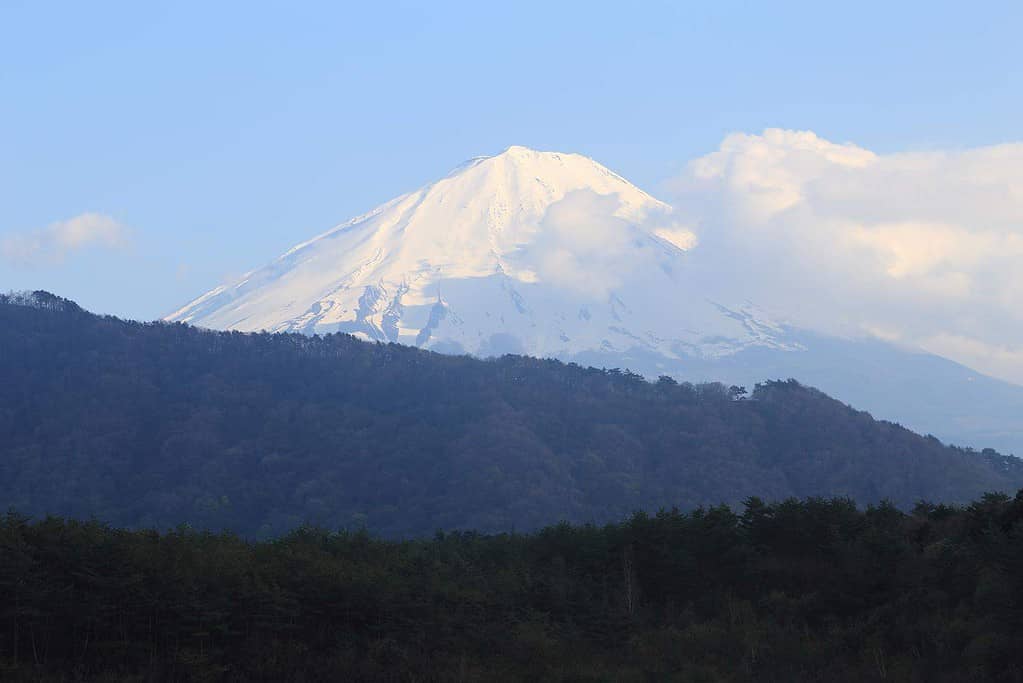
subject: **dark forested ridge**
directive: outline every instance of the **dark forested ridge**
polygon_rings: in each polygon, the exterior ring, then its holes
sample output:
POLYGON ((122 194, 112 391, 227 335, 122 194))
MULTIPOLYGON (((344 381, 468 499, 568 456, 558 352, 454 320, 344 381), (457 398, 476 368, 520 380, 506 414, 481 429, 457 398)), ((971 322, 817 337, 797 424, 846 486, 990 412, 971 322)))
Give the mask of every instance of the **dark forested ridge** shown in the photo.
POLYGON ((0 300, 0 505, 26 513, 98 518, 118 526, 166 528, 179 523, 261 537, 278 535, 306 522, 333 528, 364 528, 390 536, 431 534, 435 529, 528 530, 558 521, 618 521, 635 510, 736 503, 754 494, 768 500, 815 495, 850 497, 863 504, 887 499, 906 510, 920 499, 963 503, 989 491, 1013 491, 1023 485, 1023 464, 1014 458, 953 448, 852 409, 816 391, 791 382, 767 382, 745 399, 723 386, 649 382, 628 372, 587 369, 554 361, 510 356, 491 361, 441 355, 402 346, 364 343, 346 335, 310 336, 212 332, 177 324, 129 322, 91 314, 46 292, 0 300))
POLYGON ((559 525, 528 535, 439 534, 431 540, 381 541, 367 534, 302 528, 276 541, 252 544, 231 536, 192 532, 119 531, 97 524, 0 516, 0 678, 9 681, 422 681, 482 682, 519 681, 840 682, 883 681, 933 683, 1023 681, 1023 493, 1014 499, 990 495, 965 508, 920 503, 909 515, 885 504, 858 510, 852 501, 815 499, 768 504, 750 499, 741 514, 724 507, 636 516, 606 527, 559 525))

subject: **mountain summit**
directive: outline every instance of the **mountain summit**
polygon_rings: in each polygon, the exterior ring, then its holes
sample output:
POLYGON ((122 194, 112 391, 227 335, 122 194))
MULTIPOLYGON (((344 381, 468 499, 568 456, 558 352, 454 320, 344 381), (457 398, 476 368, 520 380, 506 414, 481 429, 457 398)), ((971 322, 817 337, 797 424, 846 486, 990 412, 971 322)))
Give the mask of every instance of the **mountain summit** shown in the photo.
POLYGON ((674 222, 671 208, 588 157, 512 146, 496 156, 473 158, 439 180, 389 202, 296 246, 268 265, 204 295, 166 318, 207 327, 251 331, 349 332, 366 339, 397 342, 445 351, 488 355, 508 352, 565 357, 587 352, 618 353, 649 352, 668 358, 721 356, 753 345, 782 346, 777 329, 748 310, 727 310, 685 287, 679 277, 696 236, 674 222))
POLYGON ((513 353, 562 359, 587 365, 628 368, 650 377, 664 374, 691 381, 719 381, 750 386, 765 379, 796 378, 873 413, 954 442, 1023 454, 1023 388, 986 377, 945 359, 875 340, 834 338, 774 323, 751 304, 737 305, 716 293, 729 276, 703 264, 695 235, 677 219, 671 208, 586 156, 512 147, 495 156, 472 159, 434 183, 399 197, 299 245, 267 265, 205 294, 167 318, 216 329, 287 331, 309 333, 348 332, 366 340, 390 341, 444 352, 491 356, 513 353))

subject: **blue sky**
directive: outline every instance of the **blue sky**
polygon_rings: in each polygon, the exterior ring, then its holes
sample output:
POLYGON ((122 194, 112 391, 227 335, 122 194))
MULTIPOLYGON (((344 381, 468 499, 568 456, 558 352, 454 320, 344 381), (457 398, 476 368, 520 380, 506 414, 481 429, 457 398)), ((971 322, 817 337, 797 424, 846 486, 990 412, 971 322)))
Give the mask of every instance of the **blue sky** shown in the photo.
POLYGON ((103 215, 128 229, 90 247, 69 241, 56 257, 0 259, 0 289, 44 288, 79 301, 93 310, 140 318, 159 317, 230 276, 260 265, 295 243, 442 174, 465 158, 499 151, 511 144, 579 152, 593 157, 655 194, 691 160, 716 150, 729 132, 757 133, 772 127, 813 131, 830 142, 850 141, 878 153, 960 149, 1023 140, 1023 59, 1019 50, 1020 3, 437 3, 86 3, 0 0, 0 238, 23 245, 56 223, 87 214, 103 215))

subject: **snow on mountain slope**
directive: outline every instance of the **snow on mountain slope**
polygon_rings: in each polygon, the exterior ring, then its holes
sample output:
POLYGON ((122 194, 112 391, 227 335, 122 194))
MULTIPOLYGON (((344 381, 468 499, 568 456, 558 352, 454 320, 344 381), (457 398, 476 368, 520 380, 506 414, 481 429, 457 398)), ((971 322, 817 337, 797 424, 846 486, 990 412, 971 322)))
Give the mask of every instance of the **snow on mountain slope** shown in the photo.
POLYGON ((789 348, 780 329, 748 307, 731 311, 711 301, 685 281, 687 252, 696 237, 673 221, 671 208, 584 156, 511 147, 499 155, 470 160, 439 181, 395 199, 295 247, 265 267, 252 271, 235 283, 214 289, 166 318, 212 328, 248 331, 350 332, 367 339, 391 341, 445 351, 492 355, 508 352, 565 357, 589 351, 655 353, 668 359, 724 356, 752 346, 789 348))
POLYGON ((723 303, 715 293, 730 276, 702 263, 694 235, 672 215, 672 209, 589 158, 513 147, 498 155, 470 160, 441 180, 393 200, 297 246, 269 264, 204 295, 166 318, 206 327, 247 331, 348 332, 369 340, 392 341, 448 352, 486 356, 513 353, 555 357, 588 365, 629 368, 648 376, 665 374, 692 381, 715 380, 748 385, 765 379, 796 377, 864 410, 952 442, 1023 454, 1023 388, 995 381, 949 361, 875 340, 837 339, 774 323, 751 304, 723 303))

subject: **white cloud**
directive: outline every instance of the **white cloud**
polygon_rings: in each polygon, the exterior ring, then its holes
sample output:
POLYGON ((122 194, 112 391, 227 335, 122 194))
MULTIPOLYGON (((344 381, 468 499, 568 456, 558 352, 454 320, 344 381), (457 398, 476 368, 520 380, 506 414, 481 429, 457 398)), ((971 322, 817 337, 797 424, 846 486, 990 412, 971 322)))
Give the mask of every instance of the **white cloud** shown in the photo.
POLYGON ((695 228, 701 245, 694 260, 736 297, 756 296, 763 304, 786 312, 795 323, 831 332, 874 334, 877 330, 1011 380, 1023 383, 1023 144, 1007 144, 966 150, 879 154, 852 144, 835 144, 811 133, 770 129, 760 135, 730 134, 716 151, 690 163, 683 174, 667 184, 679 216, 695 228))
POLYGON ((624 273, 619 262, 621 254, 628 251, 630 227, 627 221, 616 216, 620 201, 616 195, 602 195, 586 189, 569 193, 561 200, 549 206, 540 224, 540 237, 532 247, 538 253, 537 266, 540 279, 598 297, 603 297, 618 285, 624 273))
POLYGON ((652 248, 659 243, 650 236, 655 236, 682 250, 688 250, 696 244, 696 237, 690 229, 677 222, 668 210, 644 216, 635 223, 620 217, 621 201, 616 194, 602 195, 590 190, 575 190, 549 206, 540 223, 538 237, 530 248, 536 251, 536 275, 539 279, 572 289, 598 300, 604 299, 637 271, 655 267, 661 251, 652 248))
POLYGON ((123 248, 128 244, 129 231, 125 226, 109 216, 97 213, 84 213, 69 219, 53 223, 43 228, 5 236, 0 243, 0 251, 5 259, 13 263, 29 265, 61 263, 72 253, 88 247, 123 248))

